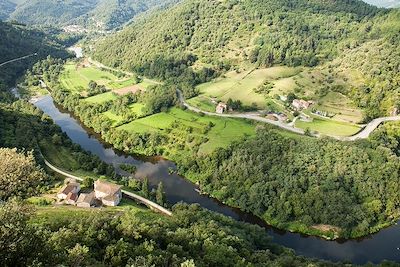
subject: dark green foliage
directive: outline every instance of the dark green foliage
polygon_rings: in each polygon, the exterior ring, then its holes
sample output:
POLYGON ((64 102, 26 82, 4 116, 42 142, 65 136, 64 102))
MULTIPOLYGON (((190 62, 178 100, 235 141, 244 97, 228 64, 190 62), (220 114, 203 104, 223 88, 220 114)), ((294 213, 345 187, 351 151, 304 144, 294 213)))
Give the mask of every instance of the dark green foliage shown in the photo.
POLYGON ((162 182, 161 181, 158 185, 156 193, 156 201, 159 205, 163 206, 165 203, 165 196, 164 187, 162 182))
POLYGON ((147 176, 143 181, 142 184, 142 188, 141 192, 144 196, 144 197, 148 198, 150 194, 149 189, 149 184, 147 176))
POLYGON ((110 30, 119 27, 128 22, 133 18, 143 12, 155 7, 158 7, 175 2, 174 0, 127 0, 123 1, 113 0, 68 0, 64 1, 48 0, 31 0, 25 2, 17 7, 13 13, 7 12, 10 18, 16 20, 29 24, 40 25, 48 25, 57 26, 77 24, 83 27, 101 30, 110 30))
POLYGON ((42 58, 46 58, 48 55, 52 55, 60 57, 66 57, 68 54, 56 43, 52 39, 41 32, 24 27, 0 22, 0 63, 28 55, 38 53, 38 55, 0 67, 0 91, 2 90, 14 82, 16 78, 20 76, 23 72, 30 67, 37 61, 42 58))
POLYGON ((207 211, 196 205, 189 206, 182 204, 176 205, 173 210, 174 216, 168 218, 142 211, 128 212, 117 215, 100 211, 74 216, 61 217, 56 220, 35 220, 36 216, 25 206, 15 203, 8 203, 0 207, 0 226, 9 225, 10 229, 0 227, 0 234, 3 238, 0 243, 0 260, 4 266, 22 266, 43 265, 43 266, 65 264, 72 266, 78 263, 82 266, 129 266, 168 266, 179 267, 184 262, 192 262, 197 266, 311 266, 340 266, 340 264, 327 263, 296 256, 290 251, 271 243, 269 238, 260 227, 234 221, 233 219, 207 211))
POLYGON ((296 222, 307 227, 318 224, 326 224, 339 227, 343 230, 341 235, 345 237, 353 237, 365 235, 373 231, 374 227, 381 224, 391 222, 394 217, 398 217, 400 181, 399 174, 400 160, 385 148, 373 147, 367 142, 358 144, 337 142, 327 139, 299 138, 295 139, 286 137, 269 130, 259 130, 256 138, 233 146, 227 150, 222 149, 212 155, 186 162, 186 173, 195 173, 200 181, 203 190, 231 205, 253 213, 280 227, 287 227, 286 223, 296 222))

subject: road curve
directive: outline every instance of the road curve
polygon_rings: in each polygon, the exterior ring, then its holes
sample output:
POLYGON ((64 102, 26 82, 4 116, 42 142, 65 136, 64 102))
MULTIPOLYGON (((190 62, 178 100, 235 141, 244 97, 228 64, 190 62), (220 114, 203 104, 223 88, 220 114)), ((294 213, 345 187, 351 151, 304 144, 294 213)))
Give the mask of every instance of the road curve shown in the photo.
MULTIPOLYGON (((294 126, 277 121, 270 120, 259 116, 261 114, 255 113, 250 113, 228 114, 221 114, 210 112, 204 111, 198 108, 192 106, 188 104, 185 100, 181 91, 177 89, 177 94, 180 102, 184 106, 189 110, 193 111, 197 113, 202 113, 210 116, 214 116, 232 118, 241 118, 253 120, 270 124, 278 127, 295 133, 304 135, 305 131, 302 129, 294 127, 294 126)), ((367 139, 374 130, 381 124, 385 122, 394 121, 400 121, 400 116, 393 116, 391 117, 384 117, 378 118, 373 120, 364 127, 361 131, 356 134, 352 136, 346 137, 339 136, 329 135, 329 137, 336 139, 340 141, 355 141, 359 139, 367 139)), ((324 135, 315 134, 314 137, 319 137, 324 135)))
POLYGON ((394 121, 400 121, 400 116, 393 116, 391 117, 384 117, 378 118, 373 120, 364 127, 363 130, 356 134, 352 136, 348 137, 344 137, 340 138, 341 140, 346 141, 354 141, 360 139, 364 139, 368 138, 373 131, 381 124, 385 122, 394 121))
MULTIPOLYGON (((152 209, 156 210, 166 215, 171 216, 173 215, 172 212, 159 205, 158 204, 147 199, 134 193, 124 190, 122 190, 123 195, 127 197, 135 200, 147 206, 151 209, 152 209)), ((47 166, 54 171, 68 178, 74 179, 79 181, 83 181, 83 178, 73 175, 62 170, 56 167, 49 162, 45 159, 43 157, 45 165, 47 166)))
POLYGON ((38 53, 34 53, 29 55, 28 55, 18 58, 4 62, 0 64, 0 68, 1 67, 10 63, 25 59, 30 57, 38 55, 36 54, 38 53))
POLYGON ((202 113, 206 115, 213 116, 231 118, 241 118, 253 120, 266 123, 271 124, 289 131, 299 134, 303 134, 306 132, 302 129, 296 128, 284 123, 277 121, 272 120, 265 118, 259 116, 259 113, 249 113, 227 114, 222 114, 204 111, 198 108, 189 105, 185 100, 180 90, 177 90, 178 97, 183 106, 184 106, 189 110, 193 111, 197 113, 202 113))

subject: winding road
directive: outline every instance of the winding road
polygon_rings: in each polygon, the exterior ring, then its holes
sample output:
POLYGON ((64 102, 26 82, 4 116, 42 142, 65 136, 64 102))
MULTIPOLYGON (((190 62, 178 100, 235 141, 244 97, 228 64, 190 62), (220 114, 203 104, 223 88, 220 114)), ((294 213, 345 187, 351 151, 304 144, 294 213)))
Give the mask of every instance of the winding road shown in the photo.
MULTIPOLYGON (((166 215, 171 216, 173 215, 172 212, 159 205, 158 204, 143 197, 128 191, 124 190, 122 190, 123 195, 129 198, 137 201, 145 205, 151 209, 158 211, 166 215)), ((83 178, 76 176, 64 171, 53 165, 49 162, 43 157, 45 165, 57 173, 58 173, 68 178, 74 179, 78 181, 83 181, 83 178)))
MULTIPOLYGON (((291 125, 277 121, 270 120, 264 117, 260 117, 260 113, 248 113, 226 114, 222 114, 204 111, 198 108, 192 106, 188 104, 185 100, 181 91, 177 89, 177 94, 180 101, 187 109, 193 111, 197 113, 202 113, 210 116, 214 116, 232 118, 242 118, 267 123, 278 127, 295 133, 304 135, 305 131, 303 129, 297 128, 291 125)), ((378 118, 373 120, 364 127, 361 131, 356 134, 352 136, 346 137, 330 135, 329 137, 342 141, 355 141, 360 139, 364 139, 368 138, 373 131, 381 124, 385 122, 394 121, 400 121, 400 116, 394 116, 390 117, 384 117, 378 118)), ((320 137, 320 135, 313 135, 316 137, 320 137)))
POLYGON ((1 67, 10 63, 22 60, 33 56, 37 56, 37 53, 35 53, 33 54, 27 55, 22 57, 11 60, 1 63, 0 62, 0 67, 1 67))

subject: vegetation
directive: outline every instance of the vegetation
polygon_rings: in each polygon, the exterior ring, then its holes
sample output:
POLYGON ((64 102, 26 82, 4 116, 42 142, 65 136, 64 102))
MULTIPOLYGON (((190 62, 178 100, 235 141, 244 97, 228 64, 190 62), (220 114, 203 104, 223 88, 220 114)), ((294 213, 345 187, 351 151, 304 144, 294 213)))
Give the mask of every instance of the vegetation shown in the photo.
MULTIPOLYGON (((146 69, 154 62, 167 57, 178 58, 185 54, 194 59, 193 69, 200 69, 206 66, 218 72, 231 69, 238 71, 242 69, 249 71, 255 67, 268 67, 278 64, 295 67, 300 66, 314 68, 325 66, 329 72, 326 82, 317 80, 315 84, 311 83, 312 79, 306 79, 303 84, 300 77, 297 85, 294 79, 282 79, 275 87, 287 86, 297 90, 316 87, 325 94, 339 91, 354 101, 358 107, 366 110, 365 120, 384 115, 389 115, 398 104, 398 100, 394 90, 398 87, 398 52, 397 45, 399 38, 399 11, 378 9, 359 1, 332 1, 328 3, 316 1, 279 1, 275 0, 263 1, 228 1, 186 0, 166 10, 159 11, 147 17, 139 19, 122 31, 99 42, 93 56, 108 65, 132 70, 144 65, 146 69), (361 79, 367 81, 356 85, 344 74, 355 72, 361 75, 361 79), (344 87, 340 81, 343 77, 349 83, 344 87), (361 74, 357 71, 361 65, 361 74)), ((207 84, 201 87, 209 96, 220 97, 224 100, 236 97, 248 104, 255 102, 259 107, 265 105, 263 95, 254 91, 264 80, 256 81, 256 86, 242 86, 235 81, 221 79, 222 86, 216 85, 219 90, 208 91, 215 83, 207 84)))
POLYGON ((44 183, 47 179, 45 173, 39 168, 38 168, 32 152, 26 154, 22 153, 18 153, 16 149, 12 149, 0 148, 0 161, 2 162, 0 165, 0 200, 3 201, 15 196, 26 197, 37 193, 38 187, 44 183))
POLYGON ((62 2, 49 0, 35 0, 33 1, 19 1, 19 5, 13 5, 8 8, 3 17, 29 24, 40 25, 47 25, 58 26, 76 24, 83 28, 88 28, 92 30, 110 30, 121 26, 129 21, 141 13, 153 8, 161 7, 165 4, 173 3, 173 0, 150 0, 145 1, 141 0, 116 1, 96 0, 88 0, 84 1, 72 0, 62 2))
POLYGON ((63 51, 59 44, 55 43, 51 37, 45 36, 43 32, 30 29, 24 26, 11 24, 0 22, 0 55, 1 63, 21 57, 37 53, 37 56, 32 57, 16 62, 11 63, 1 67, 0 76, 0 91, 2 91, 9 86, 11 86, 17 77, 21 76, 24 71, 33 65, 33 63, 40 59, 46 58, 49 54, 54 56, 63 57, 67 56, 67 53, 63 51))
POLYGON ((353 143, 344 143, 327 139, 301 138, 285 137, 271 130, 259 129, 256 138, 234 145, 227 149, 221 149, 211 155, 188 159, 180 165, 180 171, 201 184, 202 190, 228 204, 253 213, 279 228, 332 237, 357 237, 372 233, 387 225, 400 216, 399 212, 398 178, 399 158, 387 149, 367 142, 353 143), (312 227, 321 224, 333 226, 334 231, 323 232, 317 231, 312 227), (385 189, 381 190, 383 184, 385 189))

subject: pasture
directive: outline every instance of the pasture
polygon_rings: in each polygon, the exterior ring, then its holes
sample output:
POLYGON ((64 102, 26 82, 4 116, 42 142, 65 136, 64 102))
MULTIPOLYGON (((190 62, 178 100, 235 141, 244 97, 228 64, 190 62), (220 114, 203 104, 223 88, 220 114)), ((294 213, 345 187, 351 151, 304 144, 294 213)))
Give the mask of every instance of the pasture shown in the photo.
MULTIPOLYGON (((207 141, 200 145, 199 154, 210 153, 219 147, 226 147, 231 143, 247 135, 251 136, 255 134, 255 126, 250 122, 242 120, 204 116, 177 108, 173 108, 166 112, 158 113, 150 116, 135 120, 118 128, 130 132, 142 133, 147 132, 153 132, 157 131, 166 133, 168 129, 172 127, 175 122, 178 125, 183 125, 191 128, 192 130, 191 134, 198 137, 205 137, 207 141), (210 130, 206 132, 205 129, 211 122, 214 126, 210 130)), ((188 134, 183 131, 182 130, 181 135, 188 134)))
POLYGON ((241 100, 244 104, 249 105, 254 103, 261 109, 265 108, 266 100, 266 96, 255 92, 254 90, 266 81, 281 79, 292 76, 297 74, 302 69, 280 66, 275 67, 251 70, 240 72, 232 71, 227 73, 222 77, 216 79, 210 82, 202 84, 197 87, 200 91, 202 95, 224 101, 227 101, 230 97, 234 100, 241 100))
POLYGON ((81 93, 87 90, 88 85, 90 81, 95 81, 99 84, 108 86, 107 85, 114 81, 118 79, 116 76, 109 72, 101 70, 95 67, 78 67, 74 62, 70 62, 65 65, 65 69, 63 73, 62 73, 60 77, 60 81, 64 88, 72 92, 81 93))
POLYGON ((313 116, 313 122, 296 121, 296 127, 304 129, 309 129, 313 131, 317 132, 323 135, 347 136, 350 136, 355 134, 361 130, 360 126, 344 122, 337 121, 326 119, 318 118, 313 116))

